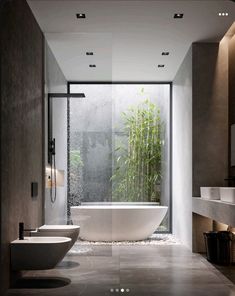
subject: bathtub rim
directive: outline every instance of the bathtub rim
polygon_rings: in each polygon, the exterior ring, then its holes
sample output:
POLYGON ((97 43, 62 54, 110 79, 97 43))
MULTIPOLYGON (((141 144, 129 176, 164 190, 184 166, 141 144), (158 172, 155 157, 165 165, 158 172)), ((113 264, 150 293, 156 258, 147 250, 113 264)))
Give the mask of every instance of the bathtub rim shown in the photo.
POLYGON ((89 210, 87 209, 94 210, 106 210, 104 209, 111 210, 132 210, 157 209, 167 209, 167 211, 169 207, 168 206, 152 205, 104 205, 100 204, 102 205, 85 205, 71 206, 70 209, 84 209, 89 210))

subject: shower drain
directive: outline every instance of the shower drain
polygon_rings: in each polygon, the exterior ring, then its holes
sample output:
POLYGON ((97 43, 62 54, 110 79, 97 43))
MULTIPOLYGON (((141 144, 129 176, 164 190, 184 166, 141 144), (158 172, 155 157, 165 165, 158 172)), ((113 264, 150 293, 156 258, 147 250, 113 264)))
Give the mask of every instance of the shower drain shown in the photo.
POLYGON ((111 288, 110 291, 112 293, 116 293, 114 292, 118 293, 120 292, 123 293, 129 293, 130 291, 130 289, 129 288, 123 289, 125 288, 111 288))

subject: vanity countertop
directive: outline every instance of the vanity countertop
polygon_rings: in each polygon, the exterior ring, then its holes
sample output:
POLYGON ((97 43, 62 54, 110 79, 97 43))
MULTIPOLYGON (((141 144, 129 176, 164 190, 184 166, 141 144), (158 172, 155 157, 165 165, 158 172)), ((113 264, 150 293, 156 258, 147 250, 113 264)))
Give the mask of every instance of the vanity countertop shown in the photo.
POLYGON ((209 200, 203 199, 199 197, 193 197, 192 208, 192 212, 203 216, 208 217, 219 222, 230 225, 231 226, 235 226, 235 204, 227 203, 220 200, 209 200))

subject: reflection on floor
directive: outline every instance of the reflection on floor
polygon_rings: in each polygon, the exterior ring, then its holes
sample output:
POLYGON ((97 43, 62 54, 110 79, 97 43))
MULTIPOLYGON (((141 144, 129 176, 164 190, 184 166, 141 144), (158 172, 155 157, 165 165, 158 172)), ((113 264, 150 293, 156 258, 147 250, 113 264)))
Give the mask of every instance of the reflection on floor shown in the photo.
POLYGON ((188 249, 179 244, 159 245, 94 245, 80 245, 80 246, 80 252, 70 252, 58 266, 52 270, 27 272, 26 276, 35 278, 40 277, 66 278, 72 280, 69 284, 60 288, 36 289, 10 289, 8 294, 9 296, 20 295, 34 296, 38 295, 43 296, 67 296, 90 295, 94 296, 105 295, 119 295, 150 296, 154 295, 177 296, 204 296, 208 295, 219 296, 235 296, 235 288, 232 282, 227 278, 216 268, 210 264, 201 256, 196 254, 192 254, 188 249))

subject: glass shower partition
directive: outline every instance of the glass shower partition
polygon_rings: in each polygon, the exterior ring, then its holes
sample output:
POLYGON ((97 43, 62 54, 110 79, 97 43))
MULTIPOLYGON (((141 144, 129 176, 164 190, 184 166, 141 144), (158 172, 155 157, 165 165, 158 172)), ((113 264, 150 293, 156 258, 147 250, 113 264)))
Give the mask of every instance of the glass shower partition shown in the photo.
POLYGON ((83 92, 87 95, 85 99, 69 98, 69 105, 68 153, 69 161, 69 192, 68 199, 69 205, 78 205, 84 202, 102 203, 107 202, 156 202, 169 207, 168 213, 161 225, 157 230, 163 232, 170 232, 171 194, 171 171, 170 167, 171 157, 170 149, 171 137, 171 107, 170 84, 119 84, 100 84, 88 84, 70 83, 70 93, 83 92))

